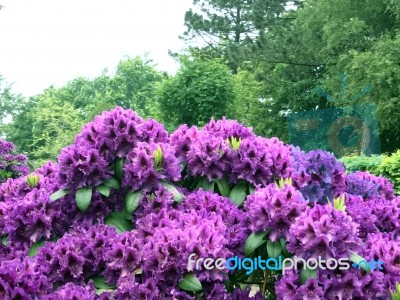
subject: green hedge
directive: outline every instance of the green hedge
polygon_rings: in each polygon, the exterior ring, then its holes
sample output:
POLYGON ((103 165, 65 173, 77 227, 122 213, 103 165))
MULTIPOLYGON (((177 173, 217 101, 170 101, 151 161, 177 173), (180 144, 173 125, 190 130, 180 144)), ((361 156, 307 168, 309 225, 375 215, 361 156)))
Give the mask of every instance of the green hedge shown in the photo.
POLYGON ((340 159, 346 166, 346 167, 349 172, 353 172, 358 170, 365 171, 369 171, 370 173, 388 178, 394 185, 396 194, 400 196, 400 150, 390 155, 383 155, 367 157, 368 156, 350 156, 344 157, 340 159))

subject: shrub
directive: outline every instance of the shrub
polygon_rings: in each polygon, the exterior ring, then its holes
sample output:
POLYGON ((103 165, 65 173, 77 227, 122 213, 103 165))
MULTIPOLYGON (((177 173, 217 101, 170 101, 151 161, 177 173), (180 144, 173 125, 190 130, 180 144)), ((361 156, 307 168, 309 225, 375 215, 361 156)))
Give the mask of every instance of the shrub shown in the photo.
POLYGON ((30 171, 27 165, 27 157, 24 155, 15 153, 15 147, 13 143, 4 140, 0 138, 0 183, 4 182, 9 178, 16 178, 20 176, 25 175, 30 171))
POLYGON ((340 160, 346 165, 347 171, 354 172, 358 170, 364 171, 368 171, 373 174, 387 178, 394 186, 396 195, 400 195, 400 150, 390 155, 370 156, 372 157, 362 156, 352 156, 344 157, 340 160))
POLYGON ((394 198, 392 186, 383 178, 364 173, 347 178, 344 167, 332 154, 319 150, 306 153, 275 138, 268 139, 257 136, 251 130, 232 120, 211 121, 201 129, 183 125, 169 136, 162 125, 150 119, 145 121, 133 111, 117 108, 98 116, 85 126, 73 144, 62 150, 57 163, 47 163, 29 175, 7 181, 0 185, 0 295, 4 299, 300 299, 306 297, 314 299, 371 299, 375 297, 387 298, 400 280, 398 261, 400 254, 400 198, 394 198), (384 261, 384 268, 367 272, 354 268, 349 270, 309 269, 283 272, 282 268, 249 270, 248 265, 235 270, 222 265, 222 270, 206 268, 208 259, 215 260, 246 256, 248 262, 260 259, 289 258, 295 255, 303 258, 347 258, 357 263, 363 258, 384 261), (205 262, 202 268, 187 262, 192 259, 205 262), (359 195, 365 186, 369 187, 367 195, 359 195))

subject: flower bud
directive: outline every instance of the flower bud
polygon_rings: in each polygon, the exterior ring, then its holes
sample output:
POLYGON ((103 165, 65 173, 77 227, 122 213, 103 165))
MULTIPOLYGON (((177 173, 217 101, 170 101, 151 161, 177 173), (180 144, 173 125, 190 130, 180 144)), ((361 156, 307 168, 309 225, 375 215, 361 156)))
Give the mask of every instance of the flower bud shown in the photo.
POLYGON ((36 175, 28 175, 26 179, 26 181, 30 188, 34 188, 38 183, 39 181, 39 176, 35 174, 36 175))
POLYGON ((156 151, 154 153, 154 164, 156 168, 157 171, 161 170, 163 166, 163 154, 162 150, 160 146, 158 146, 156 151))

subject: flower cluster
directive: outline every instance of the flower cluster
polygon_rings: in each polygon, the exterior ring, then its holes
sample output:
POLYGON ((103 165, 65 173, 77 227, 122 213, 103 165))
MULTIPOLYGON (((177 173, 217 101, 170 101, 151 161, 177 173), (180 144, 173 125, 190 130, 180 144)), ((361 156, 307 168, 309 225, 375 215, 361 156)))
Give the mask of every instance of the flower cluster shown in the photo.
POLYGON ((362 273, 353 269, 354 270, 339 271, 341 270, 333 271, 329 270, 319 271, 317 278, 312 278, 308 279, 302 284, 298 274, 291 272, 286 273, 276 284, 277 299, 281 300, 286 299, 328 299, 332 300, 337 299, 363 299, 370 300, 380 298, 385 298, 383 283, 383 274, 380 272, 362 273))
POLYGON ((141 189, 146 190, 150 190, 159 188, 158 183, 162 180, 169 180, 178 181, 180 178, 180 166, 173 150, 168 144, 161 143, 157 144, 149 144, 141 141, 127 156, 127 161, 124 167, 124 172, 123 185, 132 189, 133 190, 137 190, 141 189))
POLYGON ((116 158, 135 157, 135 153, 141 152, 140 148, 151 148, 153 143, 164 143, 168 142, 168 134, 162 125, 151 119, 145 121, 131 110, 125 110, 121 108, 117 108, 109 112, 104 112, 101 116, 97 116, 94 121, 84 126, 81 133, 77 136, 74 144, 63 149, 58 159, 60 171, 59 170, 60 183, 63 188, 74 189, 89 186, 95 186, 110 178, 114 174, 113 165, 116 158), (134 150, 138 145, 139 149, 135 151, 134 150), (148 146, 141 144, 145 142, 148 146))
POLYGON ((348 216, 345 212, 334 209, 332 205, 321 205, 317 204, 312 208, 307 208, 305 212, 298 217, 290 228, 290 239, 287 248, 290 252, 305 259, 320 257, 324 259, 333 258, 349 257, 350 253, 359 250, 361 241, 358 237, 358 229, 359 225, 352 221, 352 218, 348 216))
POLYGON ((341 195, 346 190, 345 173, 345 166, 335 158, 333 154, 320 150, 311 151, 307 153, 302 152, 295 148, 291 148, 291 153, 296 163, 294 165, 295 169, 293 173, 294 185, 299 188, 306 200, 313 202, 325 202, 341 195))
POLYGON ((218 195, 211 192, 200 189, 199 191, 188 194, 182 206, 182 209, 187 212, 194 210, 205 218, 207 218, 216 214, 220 215, 226 227, 225 237, 229 242, 228 249, 235 253, 240 252, 249 233, 247 227, 249 222, 248 222, 246 214, 235 206, 229 199, 218 195))
POLYGON ((16 178, 20 176, 26 175, 29 171, 27 164, 27 157, 24 155, 15 153, 15 147, 13 143, 4 140, 0 138, 0 183, 4 182, 8 178, 16 178))
POLYGON ((396 238, 393 234, 381 233, 377 233, 369 235, 363 248, 362 254, 364 255, 365 259, 370 260, 372 259, 377 260, 379 259, 384 262, 384 268, 382 271, 385 275, 383 284, 386 291, 387 292, 395 286, 396 282, 400 282, 400 238, 398 237, 396 238))
POLYGON ((285 145, 277 138, 266 139, 253 134, 251 129, 246 128, 235 121, 223 119, 219 121, 212 121, 201 130, 199 130, 195 127, 189 128, 185 125, 181 126, 171 135, 170 142, 176 151, 179 158, 185 163, 187 163, 189 175, 205 177, 209 180, 225 178, 231 183, 235 183, 242 179, 256 186, 261 185, 266 185, 281 178, 287 178, 291 176, 292 168, 291 169, 292 159, 289 146, 285 145))
POLYGON ((359 234, 360 238, 365 239, 370 233, 374 233, 378 231, 376 224, 378 220, 377 216, 373 213, 373 201, 364 201, 361 196, 356 196, 346 193, 344 193, 345 199, 346 211, 348 215, 352 217, 353 221, 359 225, 359 234))
MULTIPOLYGON (((143 257, 145 269, 151 269, 154 277, 156 278, 159 285, 165 288, 174 286, 183 276, 188 270, 187 264, 189 255, 193 253, 200 258, 227 258, 233 254, 227 249, 228 241, 226 238, 226 226, 220 216, 214 213, 204 216, 194 210, 187 212, 182 212, 178 211, 172 215, 169 214, 164 210, 160 213, 169 219, 160 219, 160 225, 155 230, 153 235, 149 237, 148 243, 143 248, 143 257)), ((217 270, 193 270, 194 266, 188 271, 195 271, 198 275, 198 279, 211 280, 223 280, 223 275, 217 270)), ((141 223, 146 222, 148 218, 152 218, 151 214, 143 219, 141 223)))
POLYGON ((290 227, 306 208, 307 205, 301 193, 292 186, 286 183, 282 188, 275 184, 271 184, 264 188, 256 190, 254 194, 250 195, 245 203, 245 208, 246 210, 252 218, 252 222, 250 224, 250 228, 253 232, 257 232, 270 230, 270 239, 274 242, 283 236, 288 241, 290 237, 289 232, 290 227))
POLYGON ((393 184, 385 178, 371 174, 367 171, 363 172, 357 171, 352 173, 347 176, 347 193, 354 195, 362 196, 363 200, 380 199, 387 200, 391 200, 395 197, 394 194, 393 184))
POLYGON ((51 285, 47 277, 39 271, 35 263, 28 256, 23 258, 18 258, 7 260, 1 259, 0 264, 0 295, 1 299, 30 299, 34 298, 38 299, 42 295, 46 294, 51 291, 51 285))

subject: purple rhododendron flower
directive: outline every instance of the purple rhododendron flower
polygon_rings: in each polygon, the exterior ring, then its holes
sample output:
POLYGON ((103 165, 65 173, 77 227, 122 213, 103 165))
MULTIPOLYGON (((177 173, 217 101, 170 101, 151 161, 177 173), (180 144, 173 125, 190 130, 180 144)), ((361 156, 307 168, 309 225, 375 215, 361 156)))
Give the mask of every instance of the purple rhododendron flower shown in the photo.
POLYGON ((291 150, 291 155, 295 162, 293 164, 294 169, 293 174, 294 185, 302 192, 305 199, 311 202, 325 202, 330 201, 339 196, 346 190, 345 173, 345 166, 340 162, 331 154, 322 150, 316 150, 305 153, 296 148, 292 147, 291 150))
POLYGON ((173 149, 167 144, 150 144, 140 142, 127 156, 127 162, 125 163, 124 170, 123 185, 134 190, 142 189, 146 191, 156 189, 160 187, 158 183, 162 180, 167 181, 176 181, 180 179, 180 170, 181 168, 176 157, 173 149), (160 161, 156 163, 156 152, 160 150, 160 161))
POLYGON ((199 214, 207 217, 210 215, 216 214, 220 215, 227 229, 225 236, 229 243, 227 247, 233 252, 240 254, 246 239, 249 234, 249 231, 247 227, 248 222, 246 214, 241 210, 239 209, 227 198, 220 196, 209 191, 203 191, 201 188, 199 191, 188 194, 185 199, 181 208, 187 212, 194 210, 199 214))
POLYGON ((0 138, 0 184, 8 179, 6 178, 16 178, 25 175, 29 173, 29 168, 27 164, 27 157, 24 155, 15 153, 15 145, 0 138))
POLYGON ((385 178, 378 176, 373 175, 366 171, 364 172, 358 171, 347 175, 346 182, 347 180, 347 193, 354 195, 362 196, 363 199, 368 200, 377 199, 390 200, 394 199, 394 195, 393 184, 391 183, 385 178))
POLYGON ((307 205, 301 193, 292 186, 286 183, 283 188, 281 188, 275 184, 269 184, 266 188, 256 189, 254 193, 248 197, 245 203, 245 208, 246 210, 252 218, 250 225, 250 229, 254 232, 257 232, 270 230, 269 236, 272 241, 276 241, 282 237, 289 241, 289 229, 296 219, 306 209, 307 205))
POLYGON ((345 199, 346 211, 349 216, 351 216, 354 222, 360 225, 359 228, 359 235, 363 240, 371 233, 377 232, 379 230, 375 224, 377 223, 377 216, 373 212, 374 201, 369 200, 365 202, 361 196, 355 196, 345 193, 345 199))
POLYGON ((337 210, 330 205, 322 205, 316 204, 313 208, 309 208, 298 217, 290 228, 290 239, 287 247, 288 251, 302 258, 307 259, 311 257, 316 258, 320 257, 324 259, 332 258, 349 257, 351 251, 355 252, 359 250, 361 241, 358 235, 358 229, 359 225, 353 222, 352 218, 342 211, 337 210))

